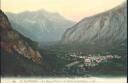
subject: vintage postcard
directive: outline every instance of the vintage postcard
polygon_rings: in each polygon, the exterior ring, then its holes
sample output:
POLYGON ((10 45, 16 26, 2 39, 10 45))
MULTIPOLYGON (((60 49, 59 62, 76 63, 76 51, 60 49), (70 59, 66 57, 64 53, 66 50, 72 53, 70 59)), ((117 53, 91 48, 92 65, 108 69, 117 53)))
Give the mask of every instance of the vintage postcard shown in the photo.
POLYGON ((1 0, 0 5, 0 41, 1 73, 1 83, 126 83, 127 81, 127 0, 1 0))

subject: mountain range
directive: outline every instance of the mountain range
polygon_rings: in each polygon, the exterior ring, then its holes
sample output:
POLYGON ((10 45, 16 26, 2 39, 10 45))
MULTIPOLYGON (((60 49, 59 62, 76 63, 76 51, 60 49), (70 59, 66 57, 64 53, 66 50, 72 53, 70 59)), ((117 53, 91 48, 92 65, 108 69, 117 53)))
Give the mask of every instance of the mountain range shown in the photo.
POLYGON ((16 30, 25 36, 35 41, 40 42, 44 41, 45 42, 57 41, 60 40, 62 35, 66 29, 74 25, 75 23, 75 22, 65 19, 64 17, 57 13, 53 13, 46 11, 42 9, 41 10, 35 11, 27 11, 20 13, 17 14, 8 12, 6 14, 10 21, 14 29, 16 30))

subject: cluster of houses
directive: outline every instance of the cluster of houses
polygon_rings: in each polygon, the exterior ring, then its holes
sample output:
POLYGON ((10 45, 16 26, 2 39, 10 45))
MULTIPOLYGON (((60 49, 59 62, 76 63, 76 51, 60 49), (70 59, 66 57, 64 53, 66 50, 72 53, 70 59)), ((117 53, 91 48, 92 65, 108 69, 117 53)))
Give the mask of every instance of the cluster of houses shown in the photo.
POLYGON ((80 59, 80 62, 76 61, 73 62, 67 65, 68 66, 72 66, 80 64, 81 60, 82 61, 82 65, 78 65, 81 66, 81 67, 84 66, 90 67, 88 66, 92 67, 96 66, 101 63, 103 62, 107 62, 109 60, 116 59, 120 59, 121 57, 122 56, 114 55, 99 55, 101 54, 93 55, 90 54, 86 56, 81 56, 77 55, 74 53, 75 54, 71 54, 70 57, 78 59, 80 59))
POLYGON ((84 60, 85 67, 86 66, 95 66, 102 62, 107 62, 107 61, 115 58, 116 59, 122 58, 120 56, 116 55, 110 55, 100 56, 102 55, 94 56, 90 55, 88 56, 87 56, 83 58, 84 60))

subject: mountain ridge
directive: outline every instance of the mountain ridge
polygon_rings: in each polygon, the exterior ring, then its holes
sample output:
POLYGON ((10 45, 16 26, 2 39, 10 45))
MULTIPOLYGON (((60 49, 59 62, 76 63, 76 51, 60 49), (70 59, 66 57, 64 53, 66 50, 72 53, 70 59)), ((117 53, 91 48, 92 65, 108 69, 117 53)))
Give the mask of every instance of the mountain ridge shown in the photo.
POLYGON ((126 11, 127 13, 126 3, 124 3, 118 6, 117 7, 105 12, 99 14, 93 15, 95 16, 86 17, 83 19, 78 23, 72 27, 66 30, 61 40, 62 43, 65 44, 74 43, 72 42, 80 43, 80 42, 88 44, 96 44, 101 43, 101 45, 106 44, 107 46, 110 42, 112 44, 118 41, 118 43, 127 39, 127 21, 126 16, 127 18, 126 11), (122 31, 120 34, 121 29, 122 31), (115 27, 117 28, 114 28, 115 27))
POLYGON ((38 42, 45 41, 56 41, 61 39, 61 36, 65 30, 66 29, 70 27, 75 23, 69 20, 64 18, 64 17, 57 13, 51 13, 47 11, 43 10, 39 10, 37 11, 27 11, 16 14, 10 13, 6 13, 6 14, 8 17, 14 29, 26 36, 33 40, 38 42), (15 25, 19 25, 19 27, 17 26, 15 25), (35 34, 32 33, 34 32, 35 34))
POLYGON ((24 56, 26 58, 31 60, 36 63, 41 64, 42 62, 42 57, 38 51, 34 51, 36 50, 34 49, 30 46, 30 43, 34 43, 32 41, 27 38, 26 38, 14 30, 13 29, 11 26, 11 25, 7 17, 2 11, 1 9, 0 11, 0 27, 1 27, 0 29, 1 33, 0 37, 1 39, 0 44, 1 42, 1 50, 4 50, 8 55, 12 55, 16 53, 18 53, 20 55, 24 56), (28 42, 29 40, 29 44, 28 42))

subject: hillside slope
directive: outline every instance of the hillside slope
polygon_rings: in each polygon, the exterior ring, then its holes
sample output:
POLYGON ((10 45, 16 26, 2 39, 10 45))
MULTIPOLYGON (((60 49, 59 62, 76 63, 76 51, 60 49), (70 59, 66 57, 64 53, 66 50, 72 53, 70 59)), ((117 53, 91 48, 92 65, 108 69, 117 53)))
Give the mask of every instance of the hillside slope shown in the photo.
POLYGON ((63 44, 80 43, 95 45, 102 46, 106 46, 110 45, 111 47, 115 45, 116 44, 120 44, 125 42, 126 44, 127 36, 127 7, 125 3, 124 3, 119 6, 103 13, 95 15, 96 16, 87 17, 85 18, 81 21, 71 28, 67 29, 64 34, 61 41, 63 44))
POLYGON ((45 73, 43 71, 44 68, 43 67, 44 62, 43 64, 43 56, 36 50, 34 46, 35 44, 34 42, 27 38, 23 36, 14 30, 13 29, 11 26, 10 22, 9 22, 7 17, 2 11, 1 9, 0 12, 0 39, 1 37, 0 44, 0 48, 1 64, 1 72, 2 76, 20 76, 24 75, 22 76, 29 75, 37 75, 45 73), (42 71, 41 73, 39 72, 42 71))

